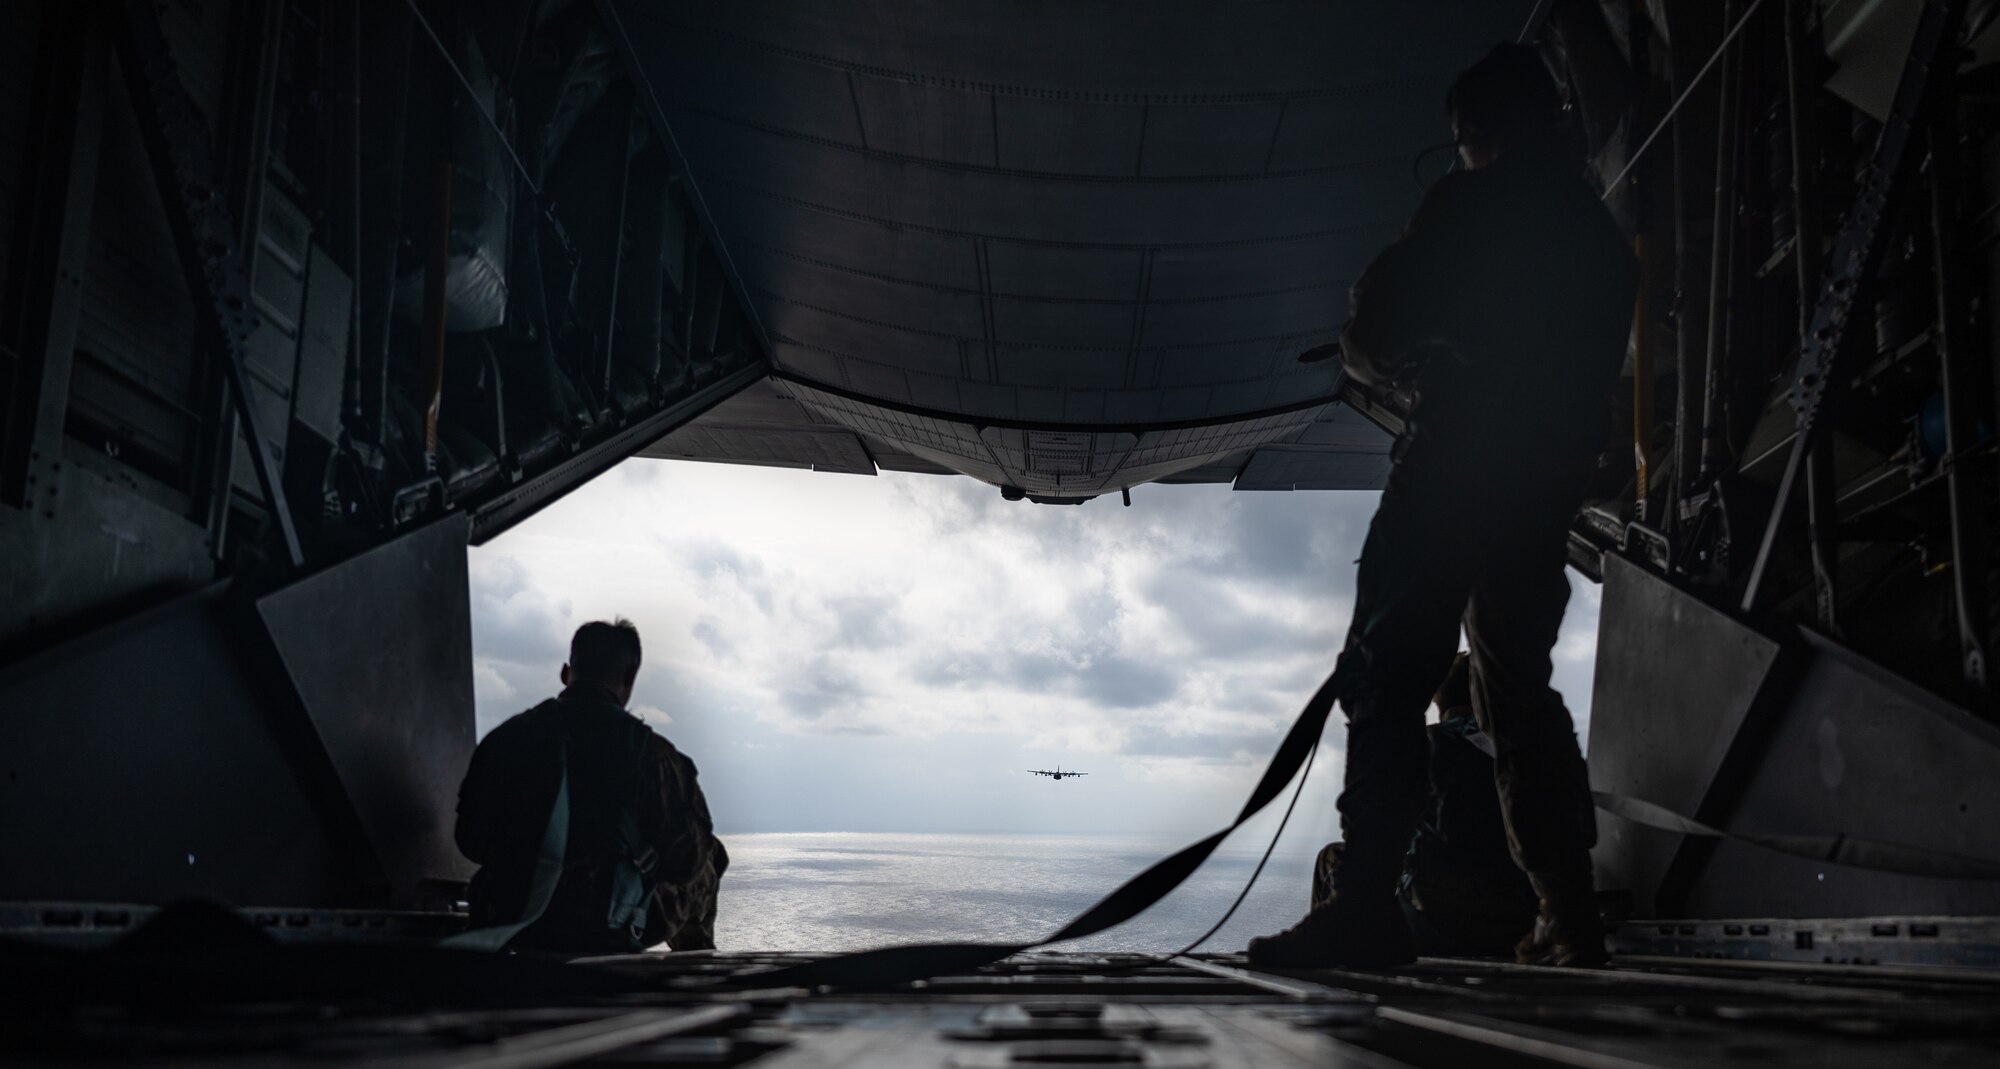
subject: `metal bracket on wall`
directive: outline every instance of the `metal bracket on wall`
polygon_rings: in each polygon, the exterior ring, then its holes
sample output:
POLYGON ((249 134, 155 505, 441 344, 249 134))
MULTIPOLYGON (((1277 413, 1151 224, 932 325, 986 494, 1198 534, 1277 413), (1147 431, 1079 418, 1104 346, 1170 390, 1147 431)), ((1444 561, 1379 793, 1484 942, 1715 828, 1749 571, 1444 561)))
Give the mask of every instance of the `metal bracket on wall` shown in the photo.
POLYGON ((479 545, 492 538, 689 421, 770 373, 767 365, 752 362, 689 397, 658 410, 538 474, 487 499, 467 506, 472 516, 472 544, 479 545))
POLYGON ((200 112, 180 81, 155 6, 145 0, 122 0, 110 14, 117 29, 117 49, 148 157, 196 311, 197 338, 205 352, 222 357, 241 423, 252 452, 257 481, 293 569, 305 561, 294 520, 285 498, 280 468, 258 421, 247 364, 246 343, 257 323, 235 224, 224 201, 224 183, 200 112))
POLYGON ((1931 94, 1938 60, 1955 61, 1948 47, 1962 21, 1965 0, 1929 0, 1925 7, 1888 116, 1854 204, 1834 245, 1789 394, 1797 415, 1796 434, 1740 605, 1744 613, 1757 611, 1766 590, 1774 548, 1784 533, 1790 502, 1815 447, 1826 431, 1825 413, 1839 384, 1839 365, 1859 288, 1879 270, 1884 252, 1884 220, 1891 197, 1915 161, 1910 149, 1919 116, 1931 94))

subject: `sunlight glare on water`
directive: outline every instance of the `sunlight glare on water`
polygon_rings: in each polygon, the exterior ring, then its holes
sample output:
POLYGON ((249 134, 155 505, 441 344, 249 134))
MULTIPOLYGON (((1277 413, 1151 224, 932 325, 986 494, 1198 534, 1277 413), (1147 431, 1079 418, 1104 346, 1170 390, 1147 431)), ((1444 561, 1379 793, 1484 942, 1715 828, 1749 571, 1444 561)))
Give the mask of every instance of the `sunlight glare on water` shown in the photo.
MULTIPOLYGON (((1187 843, 1161 839, 1097 837, 843 833, 774 833, 726 836, 732 863, 722 882, 716 942, 724 950, 842 951, 913 942, 954 941, 1023 942, 1043 937, 1150 864, 1187 843)), ((1227 846, 1168 898, 1128 924, 1058 949, 1146 952, 1176 951, 1219 919, 1254 867, 1259 853, 1227 846)), ((1307 909, 1313 858, 1310 852, 1276 852, 1243 908, 1204 950, 1240 950, 1249 938, 1294 924, 1307 909)))

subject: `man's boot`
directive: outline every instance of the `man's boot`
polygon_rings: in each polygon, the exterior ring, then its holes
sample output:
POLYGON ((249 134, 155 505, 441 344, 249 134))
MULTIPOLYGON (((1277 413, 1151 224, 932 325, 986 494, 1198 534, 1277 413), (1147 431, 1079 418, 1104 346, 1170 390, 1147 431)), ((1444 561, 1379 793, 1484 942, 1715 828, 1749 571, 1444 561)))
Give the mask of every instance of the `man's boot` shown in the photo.
POLYGON ((1394 895, 1428 783, 1426 765, 1428 746, 1421 719, 1356 716, 1349 725, 1346 787, 1340 799, 1345 840, 1335 875, 1332 902, 1318 905, 1299 923, 1280 933, 1251 940, 1246 953, 1251 964, 1284 968, 1348 967, 1388 968, 1414 961, 1411 937, 1394 895))
POLYGON ((1587 872, 1560 878, 1547 878, 1531 874, 1531 881, 1540 897, 1540 912, 1532 931, 1516 945, 1516 956, 1518 963, 1527 964, 1595 968, 1608 964, 1602 920, 1597 910, 1592 880, 1587 872))
POLYGON ((1539 900, 1539 915, 1532 931, 1516 947, 1516 960, 1524 964, 1601 967, 1607 963, 1603 924, 1598 911, 1589 853, 1595 840, 1596 816, 1590 798, 1586 766, 1566 725, 1562 733, 1536 740, 1530 750, 1515 753, 1500 784, 1516 854, 1539 900))
POLYGON ((1249 964, 1276 968, 1391 968, 1415 961, 1413 945, 1404 918, 1394 899, 1359 906, 1338 898, 1333 902, 1314 908, 1300 923, 1274 935, 1252 938, 1246 951, 1249 964))

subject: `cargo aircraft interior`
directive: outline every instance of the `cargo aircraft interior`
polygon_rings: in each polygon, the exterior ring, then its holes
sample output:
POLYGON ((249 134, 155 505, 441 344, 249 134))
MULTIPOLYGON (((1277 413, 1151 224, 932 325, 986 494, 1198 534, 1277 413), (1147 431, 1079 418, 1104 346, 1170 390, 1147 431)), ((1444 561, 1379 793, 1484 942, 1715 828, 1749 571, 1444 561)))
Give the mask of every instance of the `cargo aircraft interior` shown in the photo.
POLYGON ((2000 1065, 2000 711, 1990 658, 2000 631, 2000 3, 1993 0, 962 0, 22 0, 0 13, 0 1062, 43 1065, 878 1066, 1834 1067, 2000 1065), (631 457, 978 481, 1013 508, 1102 510, 1191 483, 1290 496, 1385 487, 1412 408, 1407 391, 1350 377, 1338 351, 1352 284, 1455 164, 1443 99, 1454 77, 1502 41, 1534 45, 1563 96, 1567 134, 1638 264, 1639 298, 1597 479, 1569 528, 1568 567, 1602 591, 1587 765, 1599 806, 1593 868, 1612 961, 1598 970, 1431 956, 1393 970, 1256 968, 1234 946, 1155 956, 960 946, 855 961, 812 948, 621 955, 569 962, 452 948, 472 867, 453 842, 454 800, 476 743, 467 554, 631 457))

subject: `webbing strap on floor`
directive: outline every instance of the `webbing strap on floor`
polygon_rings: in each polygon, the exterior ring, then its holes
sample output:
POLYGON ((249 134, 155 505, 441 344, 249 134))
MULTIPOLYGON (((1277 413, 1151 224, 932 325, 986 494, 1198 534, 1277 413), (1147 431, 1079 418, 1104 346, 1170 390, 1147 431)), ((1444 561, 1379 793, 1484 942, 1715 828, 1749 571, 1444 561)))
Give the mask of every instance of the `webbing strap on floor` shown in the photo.
POLYGON ((776 969, 739 973, 724 981, 728 986, 757 988, 802 986, 881 987, 970 970, 1042 945, 1089 936, 1128 921, 1165 897, 1202 865, 1227 836, 1279 796, 1317 746, 1345 680, 1338 666, 1301 711, 1241 811, 1229 826, 1150 866, 1049 936, 1027 943, 943 943, 910 945, 862 951, 776 969))
POLYGON ((1593 792, 1597 807, 1634 823, 1681 834, 1728 840, 1820 862, 1907 875, 1970 880, 2000 880, 2000 862, 1970 857, 1904 844, 1854 838, 1845 835, 1813 836, 1742 833, 1713 828, 1651 802, 1609 792, 1593 792))
MULTIPOLYGON (((1883 872, 1951 879, 2000 880, 2000 862, 1954 854, 1905 844, 1855 838, 1844 835, 1814 836, 1739 833, 1713 828, 1658 804, 1614 792, 1593 791, 1593 801, 1598 808, 1632 822, 1670 832, 1708 838, 1718 838, 1820 862, 1883 872)), ((1497 755, 1490 737, 1476 730, 1466 735, 1465 740, 1491 758, 1497 755)))

